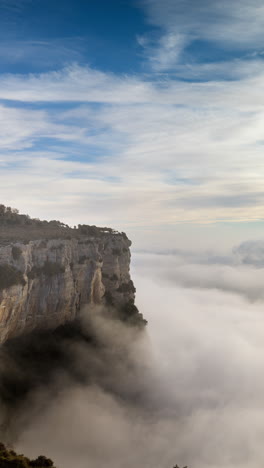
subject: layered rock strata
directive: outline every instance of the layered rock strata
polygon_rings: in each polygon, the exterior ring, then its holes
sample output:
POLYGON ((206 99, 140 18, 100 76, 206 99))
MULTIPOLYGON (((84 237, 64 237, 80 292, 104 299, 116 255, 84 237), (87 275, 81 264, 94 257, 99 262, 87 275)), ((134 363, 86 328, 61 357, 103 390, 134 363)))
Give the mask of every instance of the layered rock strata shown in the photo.
POLYGON ((23 240, 0 246, 0 344, 10 338, 33 330, 37 328, 54 328, 67 322, 72 321, 79 315, 81 308, 84 304, 106 304, 120 307, 129 305, 134 307, 135 289, 130 276, 130 242, 124 233, 106 233, 100 237, 84 236, 77 238, 69 238, 43 239, 28 241, 23 240))

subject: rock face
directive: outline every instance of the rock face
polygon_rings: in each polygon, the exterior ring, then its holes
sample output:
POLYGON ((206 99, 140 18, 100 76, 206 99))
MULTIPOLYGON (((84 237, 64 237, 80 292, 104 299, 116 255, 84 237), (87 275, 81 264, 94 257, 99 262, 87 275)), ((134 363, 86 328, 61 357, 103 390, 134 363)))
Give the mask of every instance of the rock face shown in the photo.
POLYGON ((77 238, 62 238, 14 242, 0 247, 0 344, 9 338, 39 328, 54 328, 77 318, 83 304, 107 304, 117 306, 124 306, 129 305, 134 307, 135 289, 129 273, 130 263, 130 248, 131 243, 123 233, 106 233, 100 237, 84 236, 77 238))

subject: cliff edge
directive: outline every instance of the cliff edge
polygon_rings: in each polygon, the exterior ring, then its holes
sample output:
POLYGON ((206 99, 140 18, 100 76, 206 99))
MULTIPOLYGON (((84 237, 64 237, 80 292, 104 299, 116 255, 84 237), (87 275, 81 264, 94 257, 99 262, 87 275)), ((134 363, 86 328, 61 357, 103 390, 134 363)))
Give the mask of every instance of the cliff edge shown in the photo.
POLYGON ((94 226, 80 225, 75 230, 57 221, 38 221, 0 204, 0 344, 12 337, 38 329, 52 329, 78 318, 83 305, 101 304, 118 311, 122 319, 133 324, 144 325, 145 322, 134 304, 135 296, 135 288, 130 277, 130 242, 125 233, 120 233, 108 228, 98 228, 94 226))

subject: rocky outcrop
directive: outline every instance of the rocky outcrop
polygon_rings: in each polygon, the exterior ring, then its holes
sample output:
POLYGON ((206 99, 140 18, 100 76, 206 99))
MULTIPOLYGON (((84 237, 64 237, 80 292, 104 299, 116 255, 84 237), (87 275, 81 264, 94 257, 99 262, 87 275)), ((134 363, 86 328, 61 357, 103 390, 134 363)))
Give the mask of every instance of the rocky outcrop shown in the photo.
POLYGON ((67 239, 63 238, 33 240, 29 241, 18 241, 0 246, 0 344, 9 338, 38 328, 54 328, 78 317, 83 304, 104 304, 119 307, 134 308, 135 289, 129 273, 130 263, 130 242, 124 233, 107 232, 103 235, 93 237, 84 235, 67 239))

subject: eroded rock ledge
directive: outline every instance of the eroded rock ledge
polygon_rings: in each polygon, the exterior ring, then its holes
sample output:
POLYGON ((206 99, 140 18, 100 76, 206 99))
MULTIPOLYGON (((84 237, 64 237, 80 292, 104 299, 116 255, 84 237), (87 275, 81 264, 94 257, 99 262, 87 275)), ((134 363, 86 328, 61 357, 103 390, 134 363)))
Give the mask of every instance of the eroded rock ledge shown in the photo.
POLYGON ((76 230, 66 227, 61 228, 56 231, 46 229, 45 236, 37 239, 37 229, 34 225, 34 240, 29 240, 31 226, 8 226, 2 224, 2 231, 0 235, 0 344, 12 337, 37 329, 55 328, 67 322, 75 320, 78 316, 83 305, 102 304, 119 309, 124 319, 144 324, 144 320, 134 304, 135 294, 135 289, 130 276, 130 241, 124 233, 107 230, 81 226, 76 230), (5 232, 4 240, 1 244, 1 238, 5 232), (8 231, 13 234, 8 236, 8 231), (8 242, 9 236, 12 240, 8 242))

